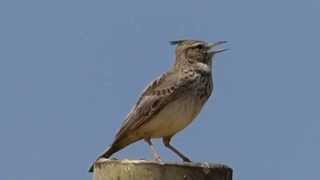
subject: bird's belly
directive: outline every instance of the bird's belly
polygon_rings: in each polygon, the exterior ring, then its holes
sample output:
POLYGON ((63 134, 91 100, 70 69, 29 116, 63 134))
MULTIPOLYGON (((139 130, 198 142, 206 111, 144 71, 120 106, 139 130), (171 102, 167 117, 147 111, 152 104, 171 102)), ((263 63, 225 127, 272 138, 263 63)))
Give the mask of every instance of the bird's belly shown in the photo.
POLYGON ((204 103, 198 98, 193 96, 185 96, 171 103, 164 107, 164 109, 159 112, 154 118, 150 119, 150 121, 142 127, 142 131, 144 135, 156 138, 167 136, 171 136, 175 134, 179 131, 183 129, 189 124, 191 123, 194 118, 198 115, 204 103))

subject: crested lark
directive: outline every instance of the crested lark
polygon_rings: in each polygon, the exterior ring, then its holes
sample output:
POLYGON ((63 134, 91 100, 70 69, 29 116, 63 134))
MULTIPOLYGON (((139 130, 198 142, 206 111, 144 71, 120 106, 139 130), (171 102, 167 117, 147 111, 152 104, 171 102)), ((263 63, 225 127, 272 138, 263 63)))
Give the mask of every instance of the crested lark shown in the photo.
MULTIPOLYGON (((146 87, 138 101, 129 113, 117 134, 112 144, 99 158, 107 158, 116 152, 137 141, 144 139, 149 145, 156 160, 161 161, 159 156, 152 144, 151 138, 163 138, 164 145, 175 153, 184 161, 190 162, 190 159, 185 156, 170 144, 171 138, 178 132, 185 128, 196 117, 211 94, 213 90, 212 70, 213 58, 215 54, 225 51, 225 49, 213 49, 219 45, 225 43, 225 41, 220 41, 216 43, 212 44, 203 41, 195 40, 180 40, 171 42, 172 45, 176 45, 176 59, 175 63, 168 71, 152 82, 146 87)), ((93 172, 93 165, 89 171, 93 172)))

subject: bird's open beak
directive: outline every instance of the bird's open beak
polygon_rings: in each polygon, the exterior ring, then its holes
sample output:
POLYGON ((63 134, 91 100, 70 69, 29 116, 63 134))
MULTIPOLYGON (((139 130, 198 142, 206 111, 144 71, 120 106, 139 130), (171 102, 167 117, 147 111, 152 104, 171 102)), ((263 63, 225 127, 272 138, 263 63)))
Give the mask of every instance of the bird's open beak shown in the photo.
POLYGON ((208 44, 208 53, 212 54, 213 55, 218 53, 223 52, 229 49, 226 48, 220 49, 214 49, 215 47, 220 45, 223 44, 227 43, 227 41, 219 41, 215 43, 212 43, 208 44))

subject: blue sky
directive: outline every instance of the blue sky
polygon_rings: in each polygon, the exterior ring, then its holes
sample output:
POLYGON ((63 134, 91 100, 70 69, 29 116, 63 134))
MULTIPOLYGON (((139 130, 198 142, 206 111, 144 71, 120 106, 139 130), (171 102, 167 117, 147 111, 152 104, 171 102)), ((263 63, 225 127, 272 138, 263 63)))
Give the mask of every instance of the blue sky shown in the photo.
MULTIPOLYGON (((234 179, 252 180, 287 179, 318 179, 320 143, 319 82, 320 2, 315 0, 294 1, 290 0, 196 1, 108 1, 59 0, 53 1, 43 0, 17 1, 1 0, 0 5, 0 143, 0 179, 11 180, 92 179, 87 172, 89 165, 112 141, 117 129, 147 83, 168 69, 174 60, 174 47, 169 45, 168 41, 184 38, 200 39, 210 41, 227 40, 230 51, 216 56, 215 77, 215 93, 195 122, 173 139, 173 143, 195 161, 204 161, 224 163, 234 168, 234 179)), ((136 159, 151 158, 147 145, 141 141, 114 155, 115 157, 136 159)), ((154 141, 164 160, 174 161, 179 159, 163 147, 160 141, 154 141)))

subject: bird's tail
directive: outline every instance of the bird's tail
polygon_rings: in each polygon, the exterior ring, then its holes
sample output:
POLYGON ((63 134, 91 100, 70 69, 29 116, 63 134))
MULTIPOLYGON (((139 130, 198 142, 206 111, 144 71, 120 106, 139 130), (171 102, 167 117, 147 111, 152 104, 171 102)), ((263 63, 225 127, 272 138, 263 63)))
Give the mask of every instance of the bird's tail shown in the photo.
MULTIPOLYGON (((118 137, 107 150, 107 151, 104 152, 97 160, 101 158, 108 158, 113 154, 130 144, 135 142, 141 139, 139 136, 133 136, 128 138, 129 137, 122 138, 118 137)), ((95 161, 91 166, 89 170, 89 172, 93 172, 95 161)))
MULTIPOLYGON (((113 154, 119 150, 119 149, 114 146, 111 146, 110 148, 101 155, 100 155, 96 161, 100 159, 101 158, 108 158, 113 154)), ((89 169, 89 172, 92 173, 93 171, 95 162, 94 162, 89 169)))

